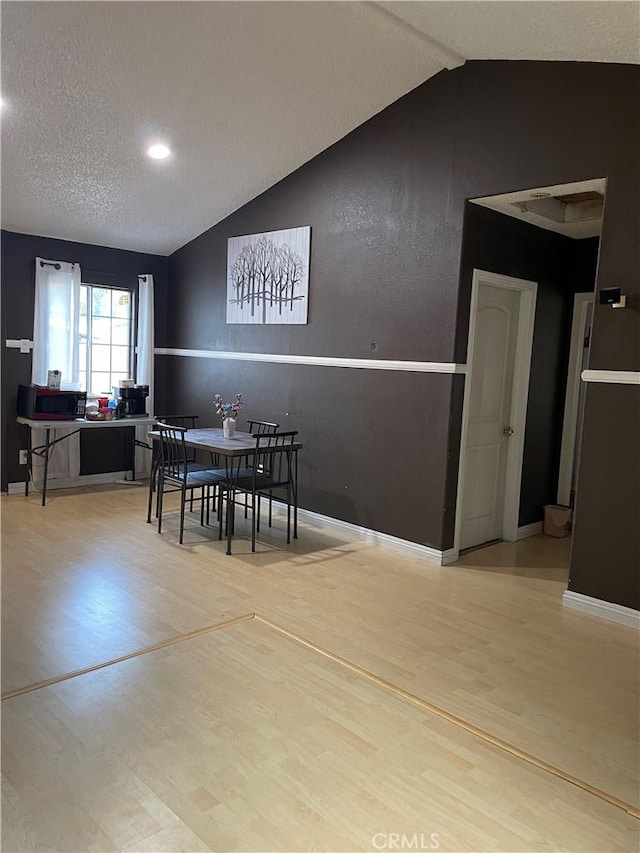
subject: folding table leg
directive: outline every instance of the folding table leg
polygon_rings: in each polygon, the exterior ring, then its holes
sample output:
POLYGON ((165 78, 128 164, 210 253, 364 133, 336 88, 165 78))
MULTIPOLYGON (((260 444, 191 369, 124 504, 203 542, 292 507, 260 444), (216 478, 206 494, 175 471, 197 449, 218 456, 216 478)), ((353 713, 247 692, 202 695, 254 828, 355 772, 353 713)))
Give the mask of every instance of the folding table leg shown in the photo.
POLYGON ((29 482, 32 475, 32 431, 31 426, 28 426, 28 437, 27 460, 27 468, 25 484, 25 497, 28 497, 29 491, 29 482))
POLYGON ((42 506, 44 507, 46 503, 47 489, 48 472, 50 452, 50 429, 46 428, 46 437, 44 461, 43 483, 42 500, 42 506))

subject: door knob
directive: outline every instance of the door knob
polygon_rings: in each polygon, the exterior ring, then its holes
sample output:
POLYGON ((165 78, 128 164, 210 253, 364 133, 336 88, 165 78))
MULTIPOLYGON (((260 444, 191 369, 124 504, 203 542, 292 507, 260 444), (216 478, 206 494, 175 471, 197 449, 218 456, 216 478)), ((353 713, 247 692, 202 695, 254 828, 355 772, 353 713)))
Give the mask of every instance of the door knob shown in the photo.
POLYGON ((509 427, 504 427, 503 430, 503 436, 508 437, 512 436, 514 432, 513 428, 509 427))

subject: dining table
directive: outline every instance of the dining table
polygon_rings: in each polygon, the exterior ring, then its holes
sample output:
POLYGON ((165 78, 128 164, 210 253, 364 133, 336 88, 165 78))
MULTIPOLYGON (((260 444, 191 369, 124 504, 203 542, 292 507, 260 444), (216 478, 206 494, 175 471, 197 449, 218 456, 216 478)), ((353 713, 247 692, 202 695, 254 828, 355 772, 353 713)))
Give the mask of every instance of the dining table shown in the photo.
MULTIPOLYGON (((217 457, 222 457, 225 461, 225 468, 228 473, 232 470, 232 460, 242 457, 246 457, 249 464, 251 459, 256 453, 256 437, 248 432, 235 431, 233 438, 226 438, 222 428, 196 428, 185 430, 184 439, 186 447, 211 454, 217 457)), ((301 442, 296 441, 291 445, 292 457, 292 472, 291 493, 293 500, 293 539, 298 538, 297 531, 298 503, 298 453, 303 447, 301 442)), ((153 445, 154 462, 152 462, 152 474, 149 485, 149 507, 151 506, 152 494, 155 484, 154 473, 159 465, 160 443, 162 435, 159 430, 152 430, 147 434, 153 445)), ((228 485, 233 486, 229 481, 228 485)), ((212 464, 212 468, 217 466, 212 464)))

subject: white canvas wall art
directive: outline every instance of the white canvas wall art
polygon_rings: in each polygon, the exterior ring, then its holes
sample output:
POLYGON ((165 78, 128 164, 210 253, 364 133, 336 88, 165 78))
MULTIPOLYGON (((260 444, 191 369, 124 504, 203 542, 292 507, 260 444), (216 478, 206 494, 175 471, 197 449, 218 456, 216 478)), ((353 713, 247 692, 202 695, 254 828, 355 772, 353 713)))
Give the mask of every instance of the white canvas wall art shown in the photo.
POLYGON ((310 226, 229 238, 228 243, 227 274, 227 324, 306 324, 308 316, 309 265, 310 251, 310 226))

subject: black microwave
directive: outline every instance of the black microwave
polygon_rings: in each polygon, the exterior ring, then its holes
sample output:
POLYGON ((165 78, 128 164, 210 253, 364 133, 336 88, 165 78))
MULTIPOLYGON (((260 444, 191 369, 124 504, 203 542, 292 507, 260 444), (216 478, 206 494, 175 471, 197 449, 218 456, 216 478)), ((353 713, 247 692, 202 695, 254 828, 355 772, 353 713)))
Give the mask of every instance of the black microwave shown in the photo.
POLYGON ((32 385, 18 385, 17 414, 23 417, 36 420, 71 420, 84 417, 86 409, 86 392, 55 389, 44 386, 32 385))

